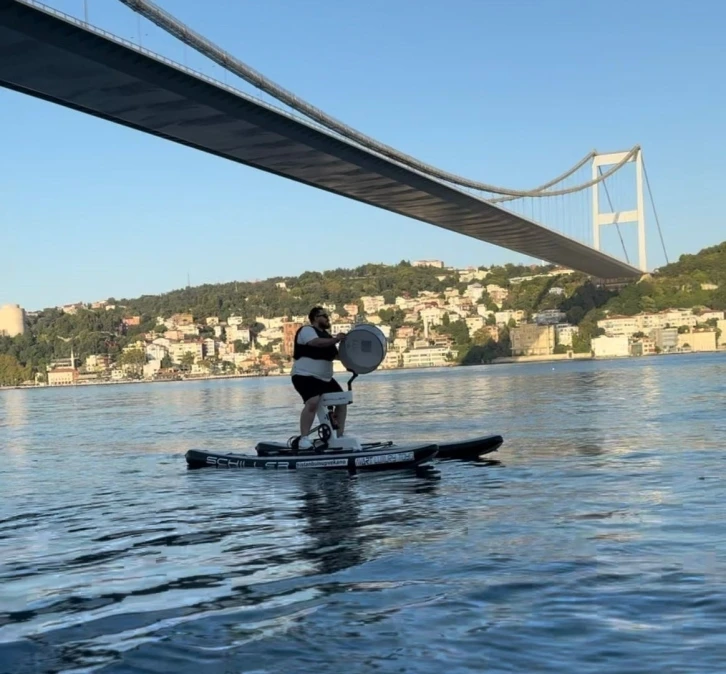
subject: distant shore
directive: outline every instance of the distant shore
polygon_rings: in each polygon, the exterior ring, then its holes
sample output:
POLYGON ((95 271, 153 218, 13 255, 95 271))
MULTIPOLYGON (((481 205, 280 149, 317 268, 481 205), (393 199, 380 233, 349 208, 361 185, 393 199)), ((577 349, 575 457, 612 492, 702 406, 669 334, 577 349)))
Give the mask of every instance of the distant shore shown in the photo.
POLYGON ((94 386, 124 385, 137 384, 152 384, 177 383, 200 380, 221 379, 259 378, 271 376, 282 376, 286 373, 265 373, 261 374, 243 373, 235 374, 205 375, 156 379, 120 380, 103 380, 78 382, 71 384, 50 385, 46 384, 23 385, 13 386, 0 386, 0 390, 20 389, 25 390, 48 389, 59 389, 94 386))
MULTIPOLYGON (((70 384, 53 385, 43 384, 8 386, 0 386, 0 390, 14 390, 59 389, 94 386, 146 384, 179 383, 193 381, 229 379, 256 378, 290 376, 290 371, 286 372, 246 373, 208 375, 199 375, 158 379, 114 380, 83 381, 70 384)), ((394 368, 382 369, 379 371, 420 370, 430 368, 394 368)), ((337 375, 346 373, 336 372, 337 375)))
POLYGON ((683 356, 699 354, 726 354, 726 348, 716 350, 707 351, 668 352, 668 353, 651 354, 639 356, 609 356, 597 357, 590 354, 579 353, 567 354, 555 354, 539 356, 520 356, 502 357, 494 359, 490 365, 524 363, 568 362, 578 360, 608 361, 617 360, 636 360, 668 356, 683 356))
MULTIPOLYGON (((381 368, 380 372, 415 371, 421 371, 446 367, 472 367, 488 365, 521 364, 580 361, 584 360, 601 361, 639 359, 667 356, 681 356, 699 354, 726 354, 726 348, 713 351, 686 352, 651 354, 644 356, 622 356, 596 357, 590 354, 555 354, 539 356, 516 356, 496 358, 492 362, 472 365, 452 365, 429 367, 381 368)), ((93 386, 176 383, 212 380, 274 377, 289 376, 290 372, 270 372, 261 374, 247 373, 190 376, 177 378, 101 381, 91 381, 51 386, 47 384, 8 386, 0 386, 0 391, 9 390, 29 390, 60 389, 93 386)), ((337 371, 336 374, 345 374, 337 371)))

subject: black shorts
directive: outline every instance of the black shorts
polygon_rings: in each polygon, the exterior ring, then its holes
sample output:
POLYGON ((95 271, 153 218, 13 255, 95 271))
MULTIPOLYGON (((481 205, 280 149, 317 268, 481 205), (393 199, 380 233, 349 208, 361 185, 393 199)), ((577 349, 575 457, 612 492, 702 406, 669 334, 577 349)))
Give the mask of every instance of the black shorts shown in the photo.
POLYGON ((341 392, 342 388, 334 378, 329 381, 325 381, 312 376, 292 375, 292 382, 293 386, 300 395, 305 403, 311 398, 327 393, 341 392))

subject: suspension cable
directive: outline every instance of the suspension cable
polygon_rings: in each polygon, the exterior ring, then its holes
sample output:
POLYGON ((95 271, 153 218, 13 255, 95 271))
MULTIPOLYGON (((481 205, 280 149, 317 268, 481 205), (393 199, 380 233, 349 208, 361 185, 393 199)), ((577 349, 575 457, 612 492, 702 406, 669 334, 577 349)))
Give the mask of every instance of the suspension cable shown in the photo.
POLYGON ((661 243, 666 261, 667 264, 669 264, 669 259, 666 250, 657 211, 651 189, 646 168, 644 159, 641 158, 643 166, 643 170, 650 199, 654 214, 661 243))
MULTIPOLYGON (((227 70, 235 74, 272 97, 330 129, 368 149, 424 174, 460 186, 491 193, 505 195, 511 198, 556 196, 576 192, 598 183, 614 173, 626 163, 641 148, 634 146, 622 161, 598 178, 566 190, 558 190, 547 192, 542 190, 562 180, 562 176, 533 190, 514 190, 476 181, 444 171, 377 141, 323 112, 270 80, 199 34, 149 0, 118 0, 125 5, 148 19, 227 70)), ((562 175, 568 176, 593 157, 591 153, 573 169, 562 175)))
MULTIPOLYGON (((572 175, 588 162, 598 155, 596 150, 592 150, 575 165, 557 177, 537 187, 530 189, 525 197, 532 197, 552 186, 563 181, 572 175)), ((523 198, 515 195, 508 196, 489 200, 493 203, 508 201, 523 198)))

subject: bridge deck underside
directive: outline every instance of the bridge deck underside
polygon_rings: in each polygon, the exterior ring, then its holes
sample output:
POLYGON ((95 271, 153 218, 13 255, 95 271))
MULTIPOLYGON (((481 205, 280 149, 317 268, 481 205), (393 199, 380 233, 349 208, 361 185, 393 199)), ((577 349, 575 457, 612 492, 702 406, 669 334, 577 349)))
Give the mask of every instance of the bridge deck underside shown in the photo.
POLYGON ((369 152, 268 107, 72 23, 15 0, 0 0, 0 82, 2 86, 322 189, 537 258, 603 278, 637 277, 641 272, 627 264, 501 208, 369 152))

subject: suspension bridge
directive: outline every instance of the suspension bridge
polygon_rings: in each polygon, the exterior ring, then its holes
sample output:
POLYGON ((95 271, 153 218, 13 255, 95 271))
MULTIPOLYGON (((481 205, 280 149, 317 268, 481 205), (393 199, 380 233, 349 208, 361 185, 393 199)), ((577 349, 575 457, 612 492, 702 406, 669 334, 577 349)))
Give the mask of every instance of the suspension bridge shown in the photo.
POLYGON ((89 23, 58 11, 35 0, 0 0, 0 86, 60 105, 321 189, 602 279, 637 278, 647 271, 644 184, 648 191, 660 238, 663 242, 641 147, 607 154, 592 151, 570 169, 546 183, 528 190, 509 189, 459 176, 423 162, 378 141, 333 118, 274 83, 147 0, 118 0, 221 67, 274 98, 275 106, 89 23), (616 231, 623 255, 603 252, 601 228, 616 231), (637 262, 632 260, 620 226, 630 224, 637 227, 637 262))

